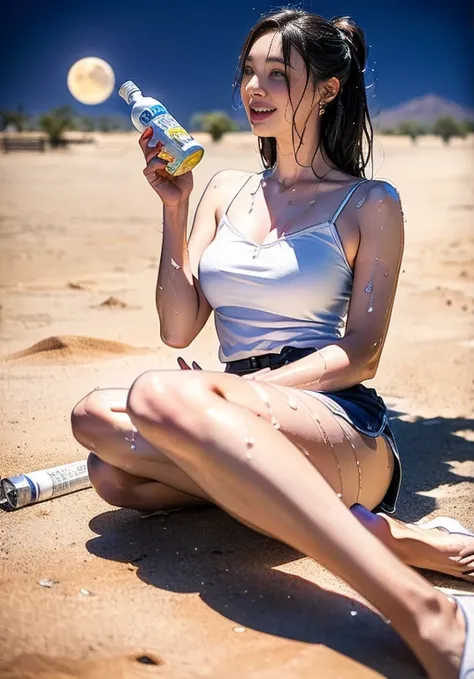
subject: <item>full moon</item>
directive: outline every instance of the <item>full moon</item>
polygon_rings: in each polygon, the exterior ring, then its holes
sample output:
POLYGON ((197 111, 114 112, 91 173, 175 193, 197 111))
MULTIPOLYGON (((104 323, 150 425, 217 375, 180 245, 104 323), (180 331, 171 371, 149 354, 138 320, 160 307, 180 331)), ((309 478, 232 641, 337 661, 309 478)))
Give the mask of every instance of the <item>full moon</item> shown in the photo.
POLYGON ((113 69, 107 62, 100 58, 96 57, 86 57, 79 60, 72 65, 68 73, 67 80, 67 86, 72 95, 79 101, 84 104, 93 105, 102 103, 109 98, 113 91, 115 84, 115 77, 113 69))

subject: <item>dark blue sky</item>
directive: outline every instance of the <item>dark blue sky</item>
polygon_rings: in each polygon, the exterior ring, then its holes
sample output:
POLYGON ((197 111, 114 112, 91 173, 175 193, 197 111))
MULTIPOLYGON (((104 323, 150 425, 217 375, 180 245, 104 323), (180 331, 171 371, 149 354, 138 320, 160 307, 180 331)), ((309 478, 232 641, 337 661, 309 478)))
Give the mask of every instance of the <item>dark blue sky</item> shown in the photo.
MULTIPOLYGON (((14 107, 21 102, 31 113, 36 114, 55 106, 70 104, 81 114, 126 113, 126 104, 116 95, 99 106, 84 106, 75 101, 66 88, 66 76, 69 68, 76 60, 85 56, 100 56, 114 67, 118 86, 126 79, 135 80, 145 93, 160 98, 178 119, 185 123, 193 112, 222 108, 231 112, 232 82, 240 50, 246 35, 261 13, 281 6, 267 0, 203 0, 199 2, 154 0, 145 4, 126 0, 77 0, 70 2, 52 0, 16 1, 4 9, 0 31, 0 56, 2 67, 1 108, 14 107)), ((343 14, 350 15, 364 29, 369 47, 369 77, 376 80, 374 108, 386 108, 422 94, 434 93, 467 106, 474 105, 470 47, 473 23, 468 0, 377 0, 304 0, 297 5, 327 17, 343 14)))

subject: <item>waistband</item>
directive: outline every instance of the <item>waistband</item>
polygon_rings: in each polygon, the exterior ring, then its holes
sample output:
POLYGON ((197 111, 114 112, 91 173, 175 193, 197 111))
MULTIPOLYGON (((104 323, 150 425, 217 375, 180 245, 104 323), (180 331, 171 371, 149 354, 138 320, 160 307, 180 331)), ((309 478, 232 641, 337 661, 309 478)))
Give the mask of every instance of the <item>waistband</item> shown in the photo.
POLYGON ((317 349, 312 347, 308 348, 297 348, 289 346, 284 346, 279 354, 271 353, 239 360, 227 362, 225 372, 237 374, 248 374, 266 368, 275 369, 281 367, 317 351, 317 349))

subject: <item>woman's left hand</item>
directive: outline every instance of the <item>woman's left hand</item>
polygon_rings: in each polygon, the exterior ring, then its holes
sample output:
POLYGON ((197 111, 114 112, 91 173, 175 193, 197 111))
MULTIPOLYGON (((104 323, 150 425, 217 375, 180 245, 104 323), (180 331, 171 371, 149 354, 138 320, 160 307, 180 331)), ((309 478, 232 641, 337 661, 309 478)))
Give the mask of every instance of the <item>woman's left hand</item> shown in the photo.
POLYGON ((198 370, 202 370, 202 369, 194 360, 191 365, 192 367, 189 366, 182 357, 178 357, 177 360, 179 367, 183 370, 193 370, 191 369, 198 370))
MULTIPOLYGON (((202 370, 202 368, 193 360, 190 367, 182 357, 178 357, 177 360, 179 367, 183 370, 202 370)), ((245 379, 249 379, 260 380, 266 374, 271 371, 271 368, 265 368, 256 372, 241 376, 245 379)))

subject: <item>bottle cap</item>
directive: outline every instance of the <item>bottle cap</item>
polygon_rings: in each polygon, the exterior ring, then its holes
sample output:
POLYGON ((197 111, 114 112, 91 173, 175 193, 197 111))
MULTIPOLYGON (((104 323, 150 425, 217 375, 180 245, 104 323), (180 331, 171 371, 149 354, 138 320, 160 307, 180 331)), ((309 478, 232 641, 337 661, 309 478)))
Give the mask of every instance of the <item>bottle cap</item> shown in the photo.
POLYGON ((129 80, 122 84, 118 92, 119 95, 130 105, 131 97, 135 92, 142 92, 138 87, 133 81, 129 80))

